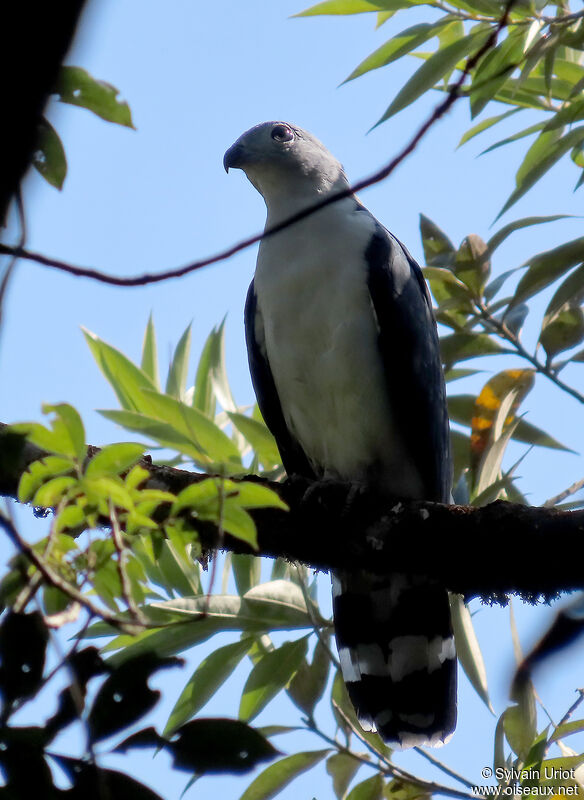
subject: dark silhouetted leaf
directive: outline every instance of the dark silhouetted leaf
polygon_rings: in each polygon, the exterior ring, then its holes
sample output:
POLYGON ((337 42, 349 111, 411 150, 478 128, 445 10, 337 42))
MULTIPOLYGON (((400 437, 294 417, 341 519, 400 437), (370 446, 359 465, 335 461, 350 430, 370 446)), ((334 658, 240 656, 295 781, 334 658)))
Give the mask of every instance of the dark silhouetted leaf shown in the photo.
POLYGON ((42 615, 38 612, 25 614, 9 611, 0 627, 0 690, 6 704, 10 704, 16 700, 34 695, 41 686, 48 639, 48 633, 42 615))
POLYGON ((316 705, 323 695, 327 685, 331 662, 328 646, 328 637, 325 641, 326 647, 319 637, 315 647, 311 664, 304 659, 288 687, 288 694, 295 704, 308 715, 312 715, 316 705))
POLYGON ((196 773, 223 773, 227 772, 242 773, 251 770, 259 763, 270 760, 279 755, 279 751, 274 748, 269 741, 256 730, 239 720, 217 718, 213 719, 202 718, 185 724, 174 735, 172 741, 166 743, 166 747, 173 755, 175 767, 196 773))
POLYGON ((148 680, 152 674, 160 669, 182 665, 182 660, 175 658, 161 658, 151 652, 130 659, 114 669, 99 691, 94 701, 88 720, 93 741, 98 741, 130 725, 150 710, 159 699, 160 692, 151 690, 148 685, 148 680))

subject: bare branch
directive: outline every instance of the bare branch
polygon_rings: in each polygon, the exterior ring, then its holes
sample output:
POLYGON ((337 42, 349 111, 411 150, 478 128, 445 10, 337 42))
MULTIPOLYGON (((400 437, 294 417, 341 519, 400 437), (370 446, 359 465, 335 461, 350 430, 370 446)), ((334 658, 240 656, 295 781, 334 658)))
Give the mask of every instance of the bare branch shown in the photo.
POLYGON ((438 120, 448 112, 461 95, 461 89, 471 71, 482 57, 496 44, 499 34, 508 25, 508 15, 516 0, 509 0, 500 19, 485 42, 467 62, 457 81, 449 87, 446 97, 435 109, 404 148, 389 162, 378 170, 339 193, 327 196, 317 203, 299 212, 261 233, 251 236, 212 256, 192 262, 184 266, 159 273, 145 273, 141 275, 126 278, 106 273, 101 270, 77 266, 27 250, 22 247, 11 247, 0 243, 0 254, 7 254, 35 262, 79 277, 83 277, 107 284, 123 287, 142 286, 184 276, 202 268, 227 259, 250 246, 277 233, 329 205, 380 182, 389 177, 402 162, 415 150, 419 143, 438 120))

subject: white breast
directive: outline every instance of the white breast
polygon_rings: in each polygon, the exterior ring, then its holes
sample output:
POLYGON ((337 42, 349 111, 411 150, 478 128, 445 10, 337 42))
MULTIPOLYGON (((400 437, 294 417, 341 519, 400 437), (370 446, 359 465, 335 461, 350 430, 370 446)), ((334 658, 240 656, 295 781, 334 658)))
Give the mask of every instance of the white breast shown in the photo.
POLYGON ((354 202, 348 199, 330 207, 261 243, 255 279, 258 307, 263 319, 266 350, 287 425, 317 470, 323 475, 361 482, 380 478, 389 492, 405 496, 421 496, 422 486, 418 473, 408 456, 392 416, 385 374, 377 343, 377 323, 367 286, 366 248, 375 227, 374 220, 366 213, 354 211, 354 202))

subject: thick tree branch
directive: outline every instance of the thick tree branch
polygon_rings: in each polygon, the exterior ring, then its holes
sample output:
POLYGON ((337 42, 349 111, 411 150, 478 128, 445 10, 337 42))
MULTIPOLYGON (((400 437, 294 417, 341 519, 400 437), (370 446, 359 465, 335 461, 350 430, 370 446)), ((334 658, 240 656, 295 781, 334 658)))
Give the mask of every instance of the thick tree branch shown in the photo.
POLYGON ((61 64, 71 43, 85 0, 61 0, 57 2, 39 3, 28 0, 21 0, 15 3, 4 4, 2 24, 2 46, 0 50, 0 73, 6 78, 3 82, 3 112, 6 123, 3 127, 3 145, 0 151, 0 225, 4 224, 9 203, 18 189, 20 182, 30 163, 38 138, 38 124, 49 94, 53 90, 61 64), (35 75, 31 78, 32 68, 35 75))
MULTIPOLYGON (((279 557, 302 562, 316 569, 365 569, 378 574, 402 571, 426 576, 467 597, 479 596, 487 601, 504 602, 507 594, 520 594, 526 601, 548 600, 562 592, 584 587, 581 565, 584 555, 584 512, 563 512, 548 508, 530 507, 499 501, 482 508, 413 501, 384 502, 366 492, 356 492, 346 484, 330 482, 315 486, 307 494, 308 482, 296 478, 281 484, 251 476, 245 476, 275 490, 290 507, 289 513, 275 509, 257 509, 252 513, 258 529, 259 550, 255 552, 245 543, 225 533, 220 537, 216 527, 208 523, 196 525, 203 544, 208 550, 218 547, 238 553, 250 553, 274 558, 279 557)), ((0 426, 0 494, 15 497, 19 478, 29 463, 43 455, 42 451, 0 426)), ((175 493, 208 476, 151 464, 147 459, 141 463, 152 475, 150 483, 175 493)))

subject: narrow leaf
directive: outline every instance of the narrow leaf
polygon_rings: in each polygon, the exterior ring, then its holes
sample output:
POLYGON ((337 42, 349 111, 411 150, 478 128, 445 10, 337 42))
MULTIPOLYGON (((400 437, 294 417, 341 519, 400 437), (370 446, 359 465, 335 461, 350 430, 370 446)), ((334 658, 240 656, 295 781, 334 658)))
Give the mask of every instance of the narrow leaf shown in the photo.
POLYGON ((180 400, 184 399, 187 377, 191 338, 191 325, 189 325, 182 335, 176 347, 174 355, 169 370, 166 385, 165 392, 180 400))
POLYGON ((158 359, 156 337, 153 319, 151 312, 149 318, 144 337, 142 350, 141 369, 151 380, 158 390, 160 389, 158 359))
POLYGON ((471 616, 462 596, 450 594, 450 603, 458 659, 475 691, 490 711, 494 713, 489 697, 486 670, 479 643, 474 630, 471 616))
POLYGON ((239 709, 239 718, 244 721, 248 721, 254 718, 268 704, 271 699, 287 685, 294 675, 305 657, 307 649, 307 639, 304 637, 296 641, 286 642, 274 650, 263 655, 253 668, 244 686, 239 709))
POLYGON ((241 796, 240 800, 269 800, 279 794, 281 790, 301 774, 307 771, 320 762, 331 750, 327 750, 300 752, 284 758, 264 770, 250 785, 241 796))
POLYGON ((453 43, 444 48, 438 50, 424 62, 398 93, 376 125, 379 125, 412 103, 428 90, 432 88, 448 71, 455 67, 460 60, 482 44, 482 40, 489 34, 481 27, 472 33, 453 43))
POLYGON ((221 647, 213 652, 201 662, 187 683, 171 712, 162 735, 166 737, 170 735, 179 727, 198 713, 222 686, 251 648, 254 639, 247 637, 239 641, 221 647))

